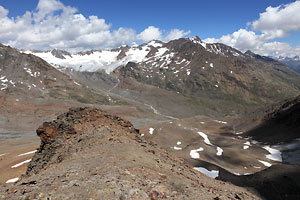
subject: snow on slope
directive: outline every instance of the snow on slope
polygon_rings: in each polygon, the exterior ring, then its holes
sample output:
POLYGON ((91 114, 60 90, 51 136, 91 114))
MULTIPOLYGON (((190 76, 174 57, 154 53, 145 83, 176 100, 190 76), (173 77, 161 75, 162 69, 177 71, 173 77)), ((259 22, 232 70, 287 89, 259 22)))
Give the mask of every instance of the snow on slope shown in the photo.
POLYGON ((46 52, 42 52, 26 51, 22 53, 32 54, 41 58, 45 60, 56 68, 60 67, 59 66, 71 68, 77 71, 87 71, 92 72, 100 70, 104 70, 108 73, 112 72, 116 68, 121 65, 125 65, 129 62, 140 62, 145 61, 149 58, 146 58, 147 55, 154 46, 158 51, 154 56, 161 56, 167 49, 162 47, 162 43, 156 41, 152 41, 146 44, 136 47, 132 47, 127 50, 123 58, 118 59, 118 55, 123 52, 121 48, 116 50, 112 50, 92 51, 89 53, 79 53, 70 55, 64 55, 65 59, 62 59, 54 56, 50 51, 46 52))
MULTIPOLYGON (((185 70, 185 73, 188 77, 192 72, 187 68, 191 61, 189 61, 182 57, 177 57, 174 55, 178 52, 173 52, 173 49, 166 48, 168 45, 159 41, 154 40, 145 44, 130 47, 128 46, 122 46, 116 49, 110 50, 95 50, 74 54, 70 54, 67 52, 58 50, 54 50, 46 52, 26 51, 23 53, 29 53, 37 56, 45 60, 56 68, 67 67, 79 71, 87 71, 92 72, 101 70, 105 70, 108 74, 118 67, 126 64, 129 62, 139 63, 144 62, 143 64, 152 63, 152 67, 159 67, 167 70, 171 62, 174 62, 178 65, 184 63, 180 70, 185 70)), ((229 56, 243 56, 241 52, 225 45, 221 44, 212 44, 203 42, 197 37, 188 38, 184 39, 200 46, 206 50, 206 51, 228 57, 229 56)), ((213 68, 215 64, 211 63, 208 65, 213 68)))

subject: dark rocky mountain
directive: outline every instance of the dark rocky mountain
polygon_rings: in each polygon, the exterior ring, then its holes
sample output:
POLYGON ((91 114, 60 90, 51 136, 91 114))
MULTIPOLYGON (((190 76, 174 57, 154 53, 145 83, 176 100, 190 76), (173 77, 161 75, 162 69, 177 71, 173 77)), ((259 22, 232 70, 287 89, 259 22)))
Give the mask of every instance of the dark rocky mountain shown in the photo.
POLYGON ((253 58, 265 61, 276 62, 276 60, 272 58, 266 56, 262 56, 258 54, 256 54, 252 52, 249 50, 247 51, 243 54, 253 58))
POLYGON ((162 89, 175 92, 189 99, 190 103, 198 106, 199 114, 203 114, 213 116, 236 116, 250 109, 256 108, 291 97, 298 96, 300 89, 300 76, 282 64, 272 59, 254 54, 248 51, 244 54, 237 50, 223 44, 208 44, 201 41, 197 36, 193 38, 186 38, 170 41, 169 43, 152 46, 148 53, 147 58, 139 62, 129 62, 126 66, 122 66, 115 70, 113 74, 118 74, 121 81, 128 81, 129 76, 133 80, 144 84, 156 86, 162 89))
POLYGON ((237 129, 245 132, 244 135, 248 137, 251 137, 255 140, 271 144, 285 143, 300 138, 300 95, 298 97, 286 100, 269 106, 263 109, 257 110, 249 114, 238 124, 237 129))
POLYGON ((145 141, 136 129, 127 121, 115 116, 109 115, 98 109, 78 108, 58 116, 56 120, 50 122, 46 122, 38 128, 37 133, 41 140, 41 144, 30 163, 26 174, 15 185, 7 187, 1 187, 0 194, 1 199, 33 199, 37 198, 42 199, 133 199, 139 200, 146 199, 156 200, 161 199, 261 199, 260 197, 242 188, 223 182, 212 179, 204 175, 185 164, 182 160, 173 156, 153 143, 145 141))
POLYGON ((69 52, 61 50, 53 49, 51 52, 51 54, 57 58, 62 59, 66 59, 65 55, 66 56, 72 57, 72 56, 69 52))

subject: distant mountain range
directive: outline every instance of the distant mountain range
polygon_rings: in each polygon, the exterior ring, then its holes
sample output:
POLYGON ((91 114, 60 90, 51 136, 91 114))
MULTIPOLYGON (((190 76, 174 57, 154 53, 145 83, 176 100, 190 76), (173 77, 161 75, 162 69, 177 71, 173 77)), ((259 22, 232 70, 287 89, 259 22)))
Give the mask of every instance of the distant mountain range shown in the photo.
POLYGON ((299 73, 300 73, 300 57, 298 56, 294 56, 296 57, 281 57, 277 58, 278 61, 286 65, 291 69, 299 73))
MULTIPOLYGON (((106 73, 111 73, 119 79, 123 81, 120 86, 121 87, 124 80, 130 78, 142 84, 151 85, 167 91, 174 92, 184 97, 186 102, 192 102, 193 105, 197 105, 190 115, 198 114, 230 116, 234 116, 245 112, 250 108, 257 108, 261 106, 295 96, 299 95, 300 85, 300 76, 276 60, 268 57, 257 55, 250 51, 243 53, 233 48, 223 44, 218 43, 214 44, 205 43, 197 37, 183 38, 165 43, 158 41, 153 41, 137 46, 122 46, 118 48, 110 50, 94 50, 72 54, 68 52, 60 50, 54 50, 46 52, 36 51, 23 51, 24 53, 33 54, 45 60, 59 70, 64 71, 66 68, 72 71, 87 72, 99 72, 105 70, 106 73)), ((183 116, 187 117, 189 116, 186 112, 183 116)), ((159 104, 165 104, 165 102, 160 102, 159 104)), ((179 112, 177 116, 182 116, 179 112)))

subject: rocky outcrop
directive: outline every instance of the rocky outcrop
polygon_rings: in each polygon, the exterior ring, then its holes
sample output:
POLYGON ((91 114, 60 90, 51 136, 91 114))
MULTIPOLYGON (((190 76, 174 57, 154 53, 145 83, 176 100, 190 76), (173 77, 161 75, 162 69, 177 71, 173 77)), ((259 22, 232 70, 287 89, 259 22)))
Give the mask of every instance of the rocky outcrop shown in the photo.
POLYGON ((57 58, 64 59, 66 59, 65 55, 66 56, 72 57, 70 53, 66 51, 62 50, 53 49, 51 52, 51 54, 57 58))
MULTIPOLYGON (((130 133, 137 133, 137 132, 130 122, 122 119, 118 117, 106 114, 99 109, 79 108, 73 109, 71 108, 68 112, 58 116, 57 119, 52 122, 45 122, 35 131, 41 140, 41 145, 38 151, 33 158, 32 161, 28 167, 26 174, 29 175, 33 173, 38 173, 40 170, 53 162, 61 162, 63 158, 67 155, 73 146, 69 144, 75 140, 80 141, 82 137, 86 137, 89 132, 79 132, 77 128, 82 124, 87 121, 100 122, 104 122, 103 119, 108 120, 116 126, 120 126, 130 133)), ((102 124, 103 127, 107 124, 102 124)))
POLYGON ((56 199, 150 199, 156 200, 161 199, 260 199, 259 197, 242 188, 226 183, 212 179, 191 168, 180 159, 173 156, 153 143, 145 141, 131 123, 118 117, 107 114, 99 109, 87 108, 75 108, 59 116, 54 121, 45 123, 37 129, 37 133, 41 139, 41 144, 39 150, 34 156, 28 168, 27 173, 21 180, 11 187, 1 187, 0 192, 1 199, 43 199, 47 198, 56 199))

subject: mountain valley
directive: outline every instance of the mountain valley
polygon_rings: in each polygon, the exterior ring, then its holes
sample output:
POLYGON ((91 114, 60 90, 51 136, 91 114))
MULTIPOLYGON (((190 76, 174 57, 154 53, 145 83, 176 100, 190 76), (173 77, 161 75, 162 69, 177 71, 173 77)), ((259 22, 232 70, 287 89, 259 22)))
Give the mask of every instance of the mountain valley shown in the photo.
POLYGON ((143 44, 130 47, 124 46, 110 50, 93 50, 74 54, 56 49, 49 51, 19 50, 4 45, 0 45, 0 147, 0 183, 4 185, 0 190, 0 197, 4 199, 34 198, 69 199, 82 197, 96 199, 200 199, 284 199, 295 199, 300 197, 299 166, 300 130, 299 111, 300 75, 278 61, 248 51, 243 53, 236 49, 220 43, 211 44, 203 42, 198 37, 175 39, 167 43, 156 40, 143 44))

